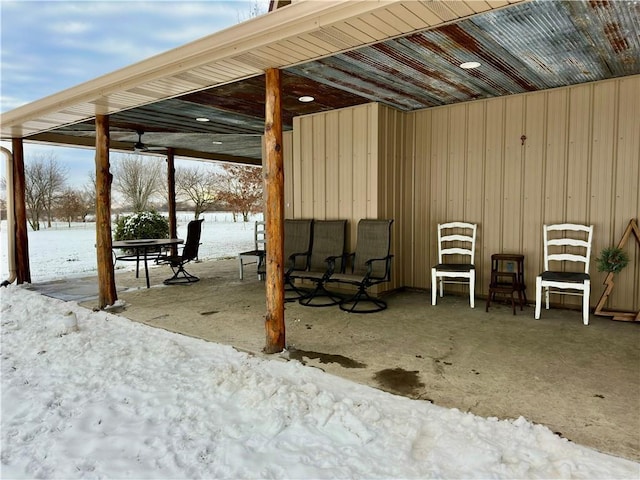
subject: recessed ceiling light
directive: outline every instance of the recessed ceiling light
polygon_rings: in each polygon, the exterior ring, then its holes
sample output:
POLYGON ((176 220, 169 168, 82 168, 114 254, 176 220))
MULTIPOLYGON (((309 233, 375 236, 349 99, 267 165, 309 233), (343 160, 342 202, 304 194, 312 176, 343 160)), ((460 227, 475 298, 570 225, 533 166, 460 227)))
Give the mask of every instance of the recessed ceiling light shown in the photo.
POLYGON ((213 141, 212 144, 216 145, 220 145, 224 142, 218 141, 213 141))
POLYGON ((209 122, 210 120, 209 118, 203 117, 200 117, 196 118, 196 121, 201 122, 209 122))
POLYGON ((316 99, 312 96, 302 96, 298 98, 299 101, 305 103, 313 102, 316 99))
POLYGON ((461 64, 460 63, 460 68, 467 69, 471 69, 478 68, 481 64, 478 62, 473 61, 471 62, 465 62, 461 64))

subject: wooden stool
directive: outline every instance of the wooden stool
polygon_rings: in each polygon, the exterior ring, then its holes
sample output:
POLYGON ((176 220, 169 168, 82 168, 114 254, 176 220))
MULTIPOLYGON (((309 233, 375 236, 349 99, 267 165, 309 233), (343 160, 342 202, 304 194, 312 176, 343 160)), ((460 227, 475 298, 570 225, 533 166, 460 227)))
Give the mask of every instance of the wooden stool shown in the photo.
POLYGON ((516 254, 493 254, 491 257, 491 276, 485 311, 488 312, 491 300, 497 294, 510 295, 514 316, 516 312, 513 292, 517 292, 519 301, 520 309, 523 310, 523 306, 527 303, 526 292, 526 287, 524 281, 524 255, 516 254))

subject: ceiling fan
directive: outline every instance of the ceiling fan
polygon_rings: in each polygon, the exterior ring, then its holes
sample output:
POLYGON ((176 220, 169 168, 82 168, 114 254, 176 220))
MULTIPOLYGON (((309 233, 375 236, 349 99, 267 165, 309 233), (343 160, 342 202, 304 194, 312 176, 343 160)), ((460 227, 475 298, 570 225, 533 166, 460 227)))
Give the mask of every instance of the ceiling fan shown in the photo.
POLYGON ((133 150, 137 153, 157 151, 166 151, 166 147, 155 147, 146 145, 142 141, 142 136, 145 132, 141 130, 137 130, 136 132, 138 135, 138 141, 134 145, 133 150))

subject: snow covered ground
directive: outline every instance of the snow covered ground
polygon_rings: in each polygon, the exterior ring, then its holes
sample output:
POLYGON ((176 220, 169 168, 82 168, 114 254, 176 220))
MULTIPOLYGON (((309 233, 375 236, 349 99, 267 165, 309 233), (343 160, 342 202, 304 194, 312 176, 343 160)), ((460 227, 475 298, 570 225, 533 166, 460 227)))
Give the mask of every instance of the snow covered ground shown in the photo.
MULTIPOLYGON (((95 223, 72 223, 70 229, 66 222, 55 222, 52 227, 36 231, 28 230, 31 278, 32 282, 41 282, 69 276, 97 274, 95 243, 96 244, 95 223)), ((201 243, 199 250, 199 259, 208 259, 233 257, 239 252, 254 249, 254 221, 263 219, 261 215, 250 217, 250 222, 233 222, 231 214, 222 212, 204 213, 201 217, 205 219, 202 226, 201 243)), ((1 274, 1 281, 8 277, 6 221, 2 221, 0 228, 1 274)), ((188 222, 194 218, 192 212, 177 212, 178 238, 186 239, 188 222)), ((135 263, 120 262, 115 265, 117 269, 135 269, 135 263)))
MULTIPOLYGON (((572 443, 523 418, 506 421, 485 418, 378 391, 278 357, 264 359, 238 352, 230 347, 194 339, 147 326, 104 312, 92 312, 74 304, 48 298, 16 285, 0 289, 1 359, 1 428, 0 479, 27 478, 68 479, 78 478, 185 479, 197 478, 266 479, 374 478, 393 479, 525 478, 640 479, 640 464, 603 454, 572 443), (74 314, 77 319, 77 331, 64 325, 74 314)), ((61 261, 60 242, 80 256, 93 249, 93 236, 67 229, 65 236, 52 229, 37 233, 42 247, 30 265, 58 265, 46 273, 53 279, 77 263, 61 261)), ((245 239, 252 245, 251 226, 204 240, 233 245, 232 256, 245 239)), ((217 222, 205 221, 205 232, 217 222)))

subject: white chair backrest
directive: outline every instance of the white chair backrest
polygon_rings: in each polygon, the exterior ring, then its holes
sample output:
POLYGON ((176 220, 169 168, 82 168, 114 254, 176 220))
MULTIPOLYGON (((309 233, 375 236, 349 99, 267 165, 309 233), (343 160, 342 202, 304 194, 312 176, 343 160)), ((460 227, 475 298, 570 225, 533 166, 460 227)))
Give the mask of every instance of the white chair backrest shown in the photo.
POLYGON ((593 225, 570 224, 566 223, 564 224, 544 225, 543 229, 544 239, 544 267, 545 271, 551 270, 549 265, 551 261, 565 261, 583 263, 584 273, 589 273, 589 267, 593 230, 593 225), (560 232, 559 234, 551 232, 560 232))
POLYGON ((255 250, 265 250, 266 246, 266 238, 265 221, 256 221, 254 227, 254 234, 255 250))
POLYGON ((448 222, 450 223, 438 224, 438 255, 439 263, 444 263, 444 255, 461 255, 470 256, 468 264, 474 264, 477 224, 473 224, 464 222, 448 222))

